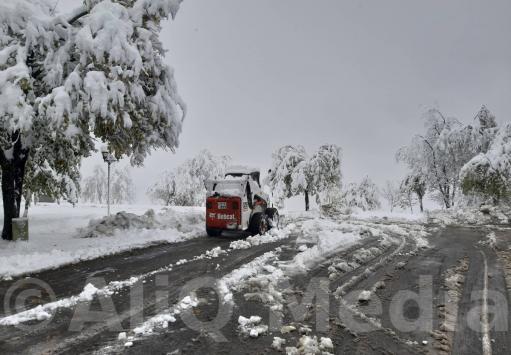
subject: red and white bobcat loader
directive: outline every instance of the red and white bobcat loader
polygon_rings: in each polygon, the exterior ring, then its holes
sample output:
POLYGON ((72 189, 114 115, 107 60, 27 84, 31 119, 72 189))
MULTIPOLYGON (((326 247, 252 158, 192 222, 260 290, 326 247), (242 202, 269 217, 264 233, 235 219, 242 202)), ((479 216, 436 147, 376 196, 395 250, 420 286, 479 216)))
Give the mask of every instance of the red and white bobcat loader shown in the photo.
POLYGON ((206 229, 208 236, 218 236, 224 231, 248 231, 251 235, 264 234, 270 227, 278 227, 279 219, 279 215, 277 209, 269 206, 269 200, 267 195, 262 191, 259 179, 260 175, 259 170, 238 166, 228 168, 224 179, 218 180, 206 180, 205 184, 207 192, 206 203, 206 229))

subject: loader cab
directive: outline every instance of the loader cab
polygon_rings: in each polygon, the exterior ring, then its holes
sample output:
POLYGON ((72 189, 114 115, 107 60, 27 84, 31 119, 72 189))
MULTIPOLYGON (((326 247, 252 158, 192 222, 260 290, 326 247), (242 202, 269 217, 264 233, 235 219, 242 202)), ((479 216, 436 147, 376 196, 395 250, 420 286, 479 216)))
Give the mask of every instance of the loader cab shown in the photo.
POLYGON ((260 189, 261 186, 260 181, 260 172, 258 171, 253 171, 251 172, 227 172, 225 175, 225 177, 240 177, 247 176, 251 178, 249 179, 255 182, 256 182, 260 189))

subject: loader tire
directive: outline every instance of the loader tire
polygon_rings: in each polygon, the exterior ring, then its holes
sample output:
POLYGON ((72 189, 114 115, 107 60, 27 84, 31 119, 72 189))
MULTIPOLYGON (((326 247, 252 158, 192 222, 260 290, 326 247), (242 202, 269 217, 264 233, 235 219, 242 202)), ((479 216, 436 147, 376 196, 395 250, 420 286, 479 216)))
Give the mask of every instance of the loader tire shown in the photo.
POLYGON ((268 229, 274 228, 278 228, 279 227, 280 217, 277 209, 275 208, 267 208, 265 212, 268 219, 268 229))
POLYGON ((257 213, 252 216, 249 227, 249 230, 252 235, 256 235, 258 234, 262 235, 266 233, 268 229, 268 223, 266 217, 266 215, 262 213, 257 213))
POLYGON ((206 228, 207 235, 210 237, 214 237, 219 236, 221 235, 221 231, 216 229, 214 229, 206 228))

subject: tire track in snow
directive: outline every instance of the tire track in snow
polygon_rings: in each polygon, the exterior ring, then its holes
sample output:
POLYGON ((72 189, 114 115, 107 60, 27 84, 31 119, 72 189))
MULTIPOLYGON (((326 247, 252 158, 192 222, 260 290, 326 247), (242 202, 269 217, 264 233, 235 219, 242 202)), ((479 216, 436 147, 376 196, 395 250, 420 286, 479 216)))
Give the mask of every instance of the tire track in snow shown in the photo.
MULTIPOLYGON (((348 290, 353 288, 357 284, 365 278, 368 269, 375 272, 383 267, 401 253, 409 243, 409 238, 402 235, 400 235, 401 240, 396 249, 392 251, 379 256, 374 259, 381 258, 378 262, 362 272, 357 274, 335 291, 335 297, 338 298, 340 304, 339 306, 344 308, 344 310, 350 312, 369 325, 381 331, 396 341, 408 346, 416 344, 414 341, 400 337, 394 330, 382 326, 381 321, 373 317, 367 315, 356 307, 357 305, 349 302, 344 296, 348 290)), ((417 244, 407 254, 408 257, 419 248, 417 244)), ((346 328, 350 328, 345 324, 346 328)))
POLYGON ((488 267, 486 254, 482 251, 479 251, 483 257, 484 271, 483 292, 481 322, 482 334, 483 332, 482 341, 482 345, 483 355, 491 355, 492 353, 491 340, 489 332, 488 309, 488 267))

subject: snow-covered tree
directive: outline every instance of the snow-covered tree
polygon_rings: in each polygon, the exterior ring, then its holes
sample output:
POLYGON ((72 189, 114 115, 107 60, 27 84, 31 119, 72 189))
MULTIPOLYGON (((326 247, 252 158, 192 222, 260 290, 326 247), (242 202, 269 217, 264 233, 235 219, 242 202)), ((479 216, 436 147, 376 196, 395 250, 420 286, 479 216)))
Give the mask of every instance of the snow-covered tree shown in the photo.
MULTIPOLYGON (((118 158, 129 155, 133 164, 139 164, 153 148, 175 149, 181 130, 185 107, 177 92, 172 69, 164 63, 164 51, 159 39, 160 23, 166 17, 175 15, 182 0, 85 0, 83 5, 68 14, 56 13, 54 1, 43 0, 0 1, 0 164, 2 171, 2 183, 4 214, 3 239, 12 239, 12 218, 18 217, 25 179, 33 176, 26 173, 31 171, 44 181, 46 175, 63 184, 74 185, 52 191, 57 194, 70 195, 76 190, 76 167, 82 156, 88 156, 94 148, 94 138, 108 143, 110 151, 118 158), (37 156, 43 147, 46 152, 37 156)), ((46 181, 35 184, 39 186, 48 186, 52 184, 46 181)), ((27 182, 36 191, 41 188, 27 182)))
MULTIPOLYGON (((423 199, 426 193, 426 183, 423 176, 419 175, 409 174, 403 180, 400 185, 400 190, 405 202, 413 201, 412 193, 415 194, 416 198, 419 203, 420 212, 424 212, 423 203, 423 199)), ((409 203, 411 209, 412 204, 413 203, 409 203)))
POLYGON ((341 148, 332 144, 326 144, 319 147, 317 151, 309 158, 303 146, 287 146, 281 147, 278 151, 273 154, 273 164, 270 172, 267 178, 268 183, 274 194, 276 200, 281 201, 286 198, 303 194, 305 199, 305 210, 309 210, 309 196, 314 195, 319 204, 322 198, 327 199, 327 195, 331 197, 334 191, 340 189, 341 185, 341 148))
POLYGON ((206 190, 203 182, 208 179, 224 178, 227 166, 232 159, 228 156, 216 156, 207 150, 203 150, 196 156, 187 160, 172 172, 165 171, 157 181, 147 191, 150 197, 154 200, 159 200, 166 204, 185 206, 196 206, 205 204, 206 190))
POLYGON ((101 165, 95 165, 92 174, 84 179, 82 180, 81 195, 82 199, 86 202, 100 203, 106 202, 107 196, 107 175, 105 171, 101 165))
MULTIPOLYGON (((113 165, 111 173, 110 200, 112 204, 132 203, 135 198, 135 188, 132 180, 129 166, 119 167, 113 165)), ((95 165, 92 173, 93 174, 83 179, 81 189, 81 196, 84 202, 101 203, 106 203, 108 198, 108 179, 107 174, 101 165, 95 165)))
POLYGON ((155 202, 160 202, 167 206, 178 204, 176 202, 177 193, 176 178, 174 173, 170 171, 164 171, 159 178, 157 182, 150 186, 147 191, 147 195, 155 202))
POLYGON ((379 194, 377 186, 366 175, 360 183, 361 184, 351 183, 349 184, 343 193, 343 204, 348 207, 354 207, 359 208, 365 211, 370 210, 375 210, 381 208, 381 204, 379 198, 379 194))
POLYGON ((424 135, 418 135, 414 137, 410 145, 400 149, 398 153, 398 159, 406 163, 414 174, 418 174, 422 173, 426 176, 426 180, 431 189, 440 193, 446 208, 450 208, 452 204, 452 200, 455 193, 459 170, 452 160, 450 155, 447 150, 450 142, 450 135, 452 130, 461 126, 457 119, 451 118, 447 118, 438 110, 432 109, 427 112, 425 124, 426 131, 424 135))
POLYGON ((25 217, 28 213, 28 209, 32 199, 38 200, 40 196, 45 196, 58 201, 62 199, 66 200, 74 204, 78 201, 78 197, 80 193, 80 172, 79 168, 80 164, 80 158, 71 153, 68 157, 62 155, 66 150, 53 149, 52 145, 47 145, 34 150, 25 168, 25 177, 23 187, 23 196, 25 200, 25 217))
POLYGON ((129 166, 119 167, 113 168, 111 179, 111 200, 113 204, 133 203, 135 199, 135 187, 131 175, 129 166))
MULTIPOLYGON (((272 154, 272 163, 271 168, 266 178, 265 182, 269 187, 272 192, 273 198, 278 204, 282 203, 284 199, 291 197, 296 193, 301 193, 300 189, 306 185, 305 178, 305 165, 304 163, 307 159, 307 154, 304 147, 300 145, 297 146, 287 145, 280 148, 272 154), (293 173, 300 164, 300 170, 304 173, 299 175, 295 172, 295 178, 300 177, 301 181, 293 183, 293 173)), ((308 200, 308 194, 305 199, 308 200)))
POLYGON ((386 181, 386 182, 382 189, 381 188, 381 193, 384 198, 387 202, 391 211, 392 213, 394 208, 399 206, 400 194, 400 190, 399 188, 394 182, 390 181, 386 181))
POLYGON ((319 149, 307 160, 306 176, 308 176, 308 189, 310 194, 316 196, 316 202, 321 204, 321 200, 327 200, 327 197, 335 193, 335 191, 340 189, 342 177, 341 170, 341 148, 333 144, 327 144, 319 147, 319 149))
POLYGON ((485 151, 495 135, 497 129, 495 119, 484 105, 476 117, 477 121, 475 125, 462 125, 457 119, 446 117, 437 109, 431 109, 426 112, 425 129, 425 134, 415 136, 410 145, 400 149, 397 154, 397 159, 406 163, 414 176, 423 176, 429 190, 435 193, 447 209, 454 205, 460 185, 459 173, 464 165, 477 154, 485 151))
POLYGON ((486 153, 480 153, 469 161, 463 168, 460 175, 462 180, 462 188, 465 195, 474 195, 483 199, 491 199, 492 203, 497 204, 511 199, 511 124, 509 122, 502 127, 486 153))
POLYGON ((498 131, 498 127, 495 116, 493 115, 485 105, 483 105, 476 115, 474 119, 476 122, 475 127, 476 131, 477 152, 487 152, 491 145, 498 131))
POLYGON ((405 210, 409 209, 412 214, 413 212, 413 207, 414 205, 417 201, 417 197, 415 193, 406 185, 402 183, 401 183, 398 188, 398 197, 397 204, 401 209, 405 210))
POLYGON ((206 189, 203 182, 208 179, 215 179, 224 177, 227 166, 232 159, 228 156, 216 156, 207 150, 203 150, 196 156, 187 160, 176 169, 176 175, 178 192, 176 198, 179 205, 201 206, 205 204, 206 189))

